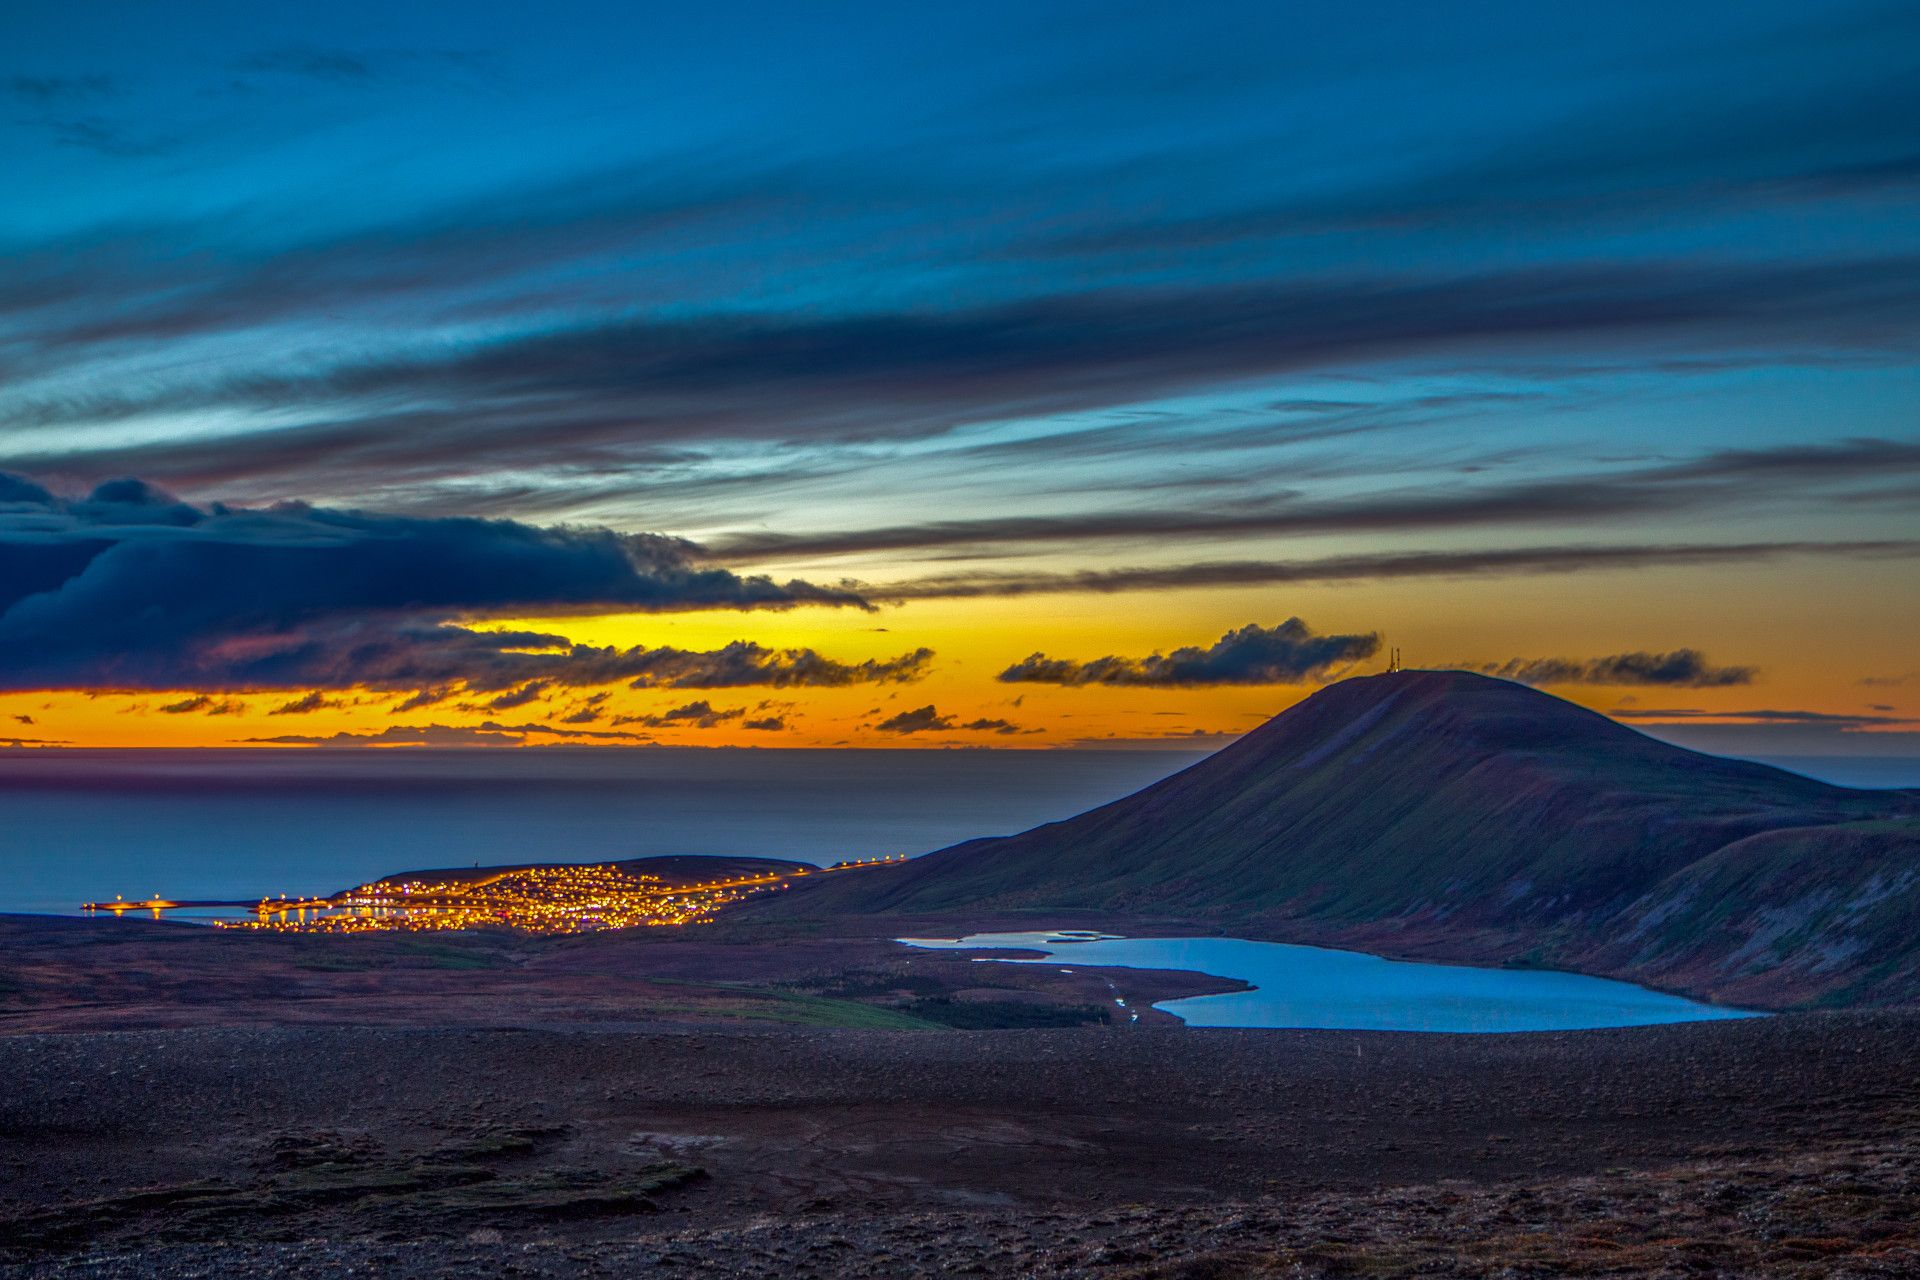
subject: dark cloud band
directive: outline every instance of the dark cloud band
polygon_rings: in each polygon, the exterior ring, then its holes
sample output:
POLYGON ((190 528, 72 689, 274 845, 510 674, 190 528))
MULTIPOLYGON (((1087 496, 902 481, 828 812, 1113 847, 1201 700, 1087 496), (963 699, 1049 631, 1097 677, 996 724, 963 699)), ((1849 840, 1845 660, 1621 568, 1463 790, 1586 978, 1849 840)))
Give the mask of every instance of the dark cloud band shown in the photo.
POLYGON ((516 705, 532 681, 717 687, 729 684, 809 684, 911 678, 931 655, 848 665, 802 650, 772 652, 744 642, 707 655, 669 649, 611 650, 574 646, 562 637, 481 631, 449 621, 520 612, 785 608, 803 604, 868 607, 852 592, 742 575, 697 563, 691 545, 668 537, 463 518, 419 519, 287 504, 259 510, 190 506, 135 480, 104 483, 84 499, 64 500, 22 477, 0 476, 0 687, 236 690, 249 688, 514 689, 494 709, 516 705))
POLYGON ((1920 556, 1920 540, 1824 541, 1543 546, 1432 552, 1388 552, 1304 560, 1222 560, 1063 573, 986 571, 928 577, 864 589, 877 600, 904 601, 1080 592, 1108 593, 1277 584, 1568 573, 1761 561, 1798 556, 1862 559, 1920 556))
POLYGON ((1825 726, 1847 731, 1888 726, 1902 726, 1920 723, 1920 719, 1884 714, 1830 713, 1799 709, 1755 709, 1720 711, 1696 708, 1621 708, 1608 712, 1613 718, 1657 723, 1666 722, 1701 721, 1735 723, 1754 725, 1802 725, 1825 726))
POLYGON ((1500 344, 1531 349, 1563 340, 1627 348, 1691 330, 1708 334, 1714 350, 1742 350, 1800 338, 1814 326, 1836 347, 1880 345, 1909 330, 1920 307, 1913 261, 1897 259, 1776 266, 1621 264, 1609 269, 1557 268, 1474 275, 1429 273, 1064 293, 964 310, 859 315, 617 320, 526 332, 485 344, 377 357, 308 371, 254 370, 126 394, 76 393, 0 406, 0 428, 93 424, 160 414, 273 412, 302 405, 301 422, 217 439, 179 437, 149 446, 91 445, 84 436, 24 457, 22 465, 80 474, 133 468, 186 483, 286 478, 322 460, 337 482, 468 474, 576 461, 625 466, 663 447, 730 441, 843 441, 927 437, 960 425, 1113 406, 1289 372, 1500 344))
POLYGON ((952 730, 958 727, 953 717, 940 714, 934 705, 928 705, 901 712, 878 722, 874 727, 879 732, 903 735, 925 732, 939 732, 952 730))
POLYGON ((1502 663, 1481 665, 1478 669, 1491 675, 1532 685, 1661 686, 1695 688, 1721 687, 1751 684, 1757 671, 1751 666, 1715 666, 1698 649, 1682 648, 1667 652, 1638 651, 1585 659, 1549 658, 1515 658, 1502 663))
POLYGON ((1041 544, 1158 538, 1311 536, 1333 534, 1430 532, 1517 525, 1558 525, 1674 511, 1680 507, 1743 504, 1780 492, 1803 494, 1816 485, 1883 484, 1891 477, 1920 475, 1920 443, 1880 439, 1856 439, 1829 444, 1714 452, 1681 462, 1599 472, 1579 477, 1428 492, 1399 491, 1336 502, 1288 502, 1247 510, 1125 510, 1062 516, 1023 516, 941 522, 808 534, 752 533, 719 540, 710 549, 718 556, 734 560, 759 560, 1013 544, 1041 544))
POLYGON ((744 708, 715 708, 707 700, 698 700, 655 714, 616 716, 612 722, 615 726, 633 724, 657 728, 684 728, 711 729, 744 717, 746 713, 744 708))
POLYGON ((1381 639, 1379 634, 1317 635, 1298 617, 1269 628, 1254 624, 1229 632, 1210 647, 1184 647, 1143 658, 1109 656, 1088 661, 1054 659, 1038 652, 1000 672, 1002 682, 1183 688, 1216 685, 1290 685, 1376 654, 1381 639))
POLYGON ((524 746, 532 739, 550 737, 570 741, 600 741, 623 745, 648 742, 646 735, 616 731, 587 731, 537 724, 508 724, 489 720, 473 726, 450 726, 441 724, 388 726, 382 730, 365 732, 342 731, 325 735, 285 734, 244 739, 246 743, 288 746, 370 747, 415 746, 421 747, 524 746))

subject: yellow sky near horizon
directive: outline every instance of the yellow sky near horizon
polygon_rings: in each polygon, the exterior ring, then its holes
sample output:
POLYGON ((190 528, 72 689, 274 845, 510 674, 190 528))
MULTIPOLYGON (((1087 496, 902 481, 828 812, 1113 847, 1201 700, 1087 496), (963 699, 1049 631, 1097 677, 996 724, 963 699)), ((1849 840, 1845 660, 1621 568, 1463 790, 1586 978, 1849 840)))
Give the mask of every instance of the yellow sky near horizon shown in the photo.
MULTIPOLYGON (((582 644, 711 650, 740 639, 775 648, 806 647, 846 662, 891 658, 925 645, 936 652, 925 678, 909 683, 825 688, 607 689, 596 721, 563 724, 597 690, 555 688, 537 701, 494 711, 480 705, 493 693, 457 695, 435 705, 395 715, 407 692, 352 690, 326 695, 342 704, 296 714, 270 714, 304 692, 281 690, 226 693, 179 714, 160 710, 200 696, 193 692, 0 694, 0 737, 95 747, 222 746, 264 738, 378 734, 394 726, 540 725, 591 732, 613 732, 615 716, 645 716, 702 700, 728 717, 711 728, 617 726, 665 745, 1039 748, 1111 742, 1208 745, 1248 729, 1311 693, 1317 685, 1162 688, 1009 684, 994 679, 1006 666, 1036 652, 1078 660, 1210 645, 1231 628, 1301 617, 1319 634, 1380 632, 1412 667, 1489 664, 1513 658, 1574 658, 1696 646, 1718 664, 1758 667, 1753 684, 1714 688, 1553 687, 1550 691, 1595 709, 1683 707, 1723 713, 1780 706, 1839 715, 1877 714, 1920 718, 1920 663, 1909 641, 1920 621, 1896 616, 1911 595, 1910 566, 1893 560, 1834 563, 1775 561, 1730 568, 1681 567, 1544 575, 1103 594, 1090 592, 910 602, 873 611, 817 608, 501 619, 475 625, 560 633, 582 644), (928 705, 956 728, 907 734, 880 731, 884 718, 928 705), (960 728, 973 721, 1006 721, 1016 732, 960 728), (747 719, 784 720, 780 731, 746 729, 747 719), (1869 686, 1862 680, 1903 676, 1906 684, 1869 686)), ((1385 661, 1381 656, 1355 664, 1350 673, 1378 670, 1385 661)), ((536 733, 529 743, 568 741, 536 733)))

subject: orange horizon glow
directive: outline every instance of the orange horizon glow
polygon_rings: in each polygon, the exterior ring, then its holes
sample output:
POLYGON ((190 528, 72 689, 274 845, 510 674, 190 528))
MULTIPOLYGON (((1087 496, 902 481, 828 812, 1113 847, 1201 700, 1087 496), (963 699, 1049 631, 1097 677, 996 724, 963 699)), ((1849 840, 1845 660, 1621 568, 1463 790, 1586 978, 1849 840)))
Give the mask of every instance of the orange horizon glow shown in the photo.
POLYGON ((1209 748, 1245 732, 1312 693, 1319 685, 1153 688, 999 683, 997 672, 1037 651, 1081 660, 1210 644, 1228 629, 1300 615, 1318 632, 1382 632, 1381 655, 1330 676, 1363 674, 1384 668, 1387 643, 1402 648, 1407 667, 1494 664, 1519 655, 1574 657, 1695 645, 1721 661, 1758 667, 1754 684, 1714 688, 1548 686, 1548 691, 1597 711, 1682 707, 1722 717, 1758 706, 1788 706, 1830 713, 1920 717, 1920 680, 1896 687, 1864 688, 1867 673, 1904 670, 1912 661, 1904 636, 1874 617, 1874 601, 1895 593, 1906 567, 1866 562, 1843 570, 1763 565, 1736 575, 1696 569, 1335 586, 1168 592, 1145 610, 1136 596, 1084 594, 912 603, 869 613, 815 609, 510 618, 473 626, 558 632, 582 644, 713 649, 743 638, 774 648, 809 647, 846 662, 888 658, 924 645, 937 653, 926 676, 916 682, 836 688, 555 689, 536 702, 496 711, 480 705, 497 693, 457 695, 407 714, 394 713, 412 691, 320 690, 333 705, 300 714, 271 714, 314 689, 220 692, 202 709, 171 715, 160 710, 206 691, 26 692, 0 695, 0 743, 128 748, 266 746, 255 739, 380 733, 395 725, 545 726, 523 738, 528 745, 1040 749, 1109 745, 1209 748), (655 715, 696 701, 727 715, 711 728, 614 726, 616 717, 655 715), (889 715, 930 705, 956 728, 909 734, 882 733, 875 726, 889 715), (645 738, 562 737, 562 731, 615 732, 616 728, 645 738), (564 723, 602 692, 597 719, 564 723), (978 720, 1009 722, 1013 733, 957 727, 978 720), (747 719, 784 720, 779 731, 744 729, 747 719), (1777 600, 1798 597, 1806 607, 1782 617, 1777 600))

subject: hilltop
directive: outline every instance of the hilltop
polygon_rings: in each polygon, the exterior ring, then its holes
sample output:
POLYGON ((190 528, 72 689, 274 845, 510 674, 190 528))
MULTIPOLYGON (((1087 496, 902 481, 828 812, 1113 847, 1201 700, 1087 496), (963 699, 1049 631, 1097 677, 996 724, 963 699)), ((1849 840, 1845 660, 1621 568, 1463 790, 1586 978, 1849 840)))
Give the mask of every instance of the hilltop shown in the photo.
POLYGON ((1844 789, 1777 769, 1685 751, 1530 687, 1463 672, 1411 671, 1356 678, 1327 687, 1206 760, 1118 802, 1014 836, 969 841, 847 883, 810 885, 753 914, 924 913, 1065 909, 1182 915, 1214 926, 1286 940, 1340 943, 1413 956, 1571 967, 1752 1005, 1887 1003, 1920 998, 1920 792, 1844 789))

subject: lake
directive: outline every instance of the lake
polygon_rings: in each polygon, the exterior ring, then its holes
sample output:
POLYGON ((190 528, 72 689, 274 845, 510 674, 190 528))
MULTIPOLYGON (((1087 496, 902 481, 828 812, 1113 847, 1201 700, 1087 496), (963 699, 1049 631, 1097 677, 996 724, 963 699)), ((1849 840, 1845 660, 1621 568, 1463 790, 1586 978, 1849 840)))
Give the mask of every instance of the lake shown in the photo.
POLYGON ((981 962, 1189 971, 1249 982, 1252 990, 1164 1001, 1153 1006, 1197 1027, 1286 1028, 1481 1033, 1591 1029, 1763 1016, 1751 1012, 1708 1005, 1621 982, 1564 972, 1480 968, 1387 960, 1367 953, 1226 938, 1133 938, 1058 931, 974 934, 956 940, 899 939, 910 946, 947 950, 1002 949, 1039 950, 1045 958, 981 958, 981 962))

